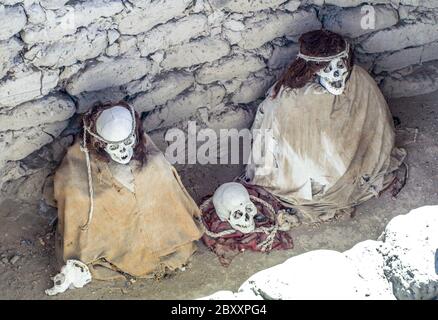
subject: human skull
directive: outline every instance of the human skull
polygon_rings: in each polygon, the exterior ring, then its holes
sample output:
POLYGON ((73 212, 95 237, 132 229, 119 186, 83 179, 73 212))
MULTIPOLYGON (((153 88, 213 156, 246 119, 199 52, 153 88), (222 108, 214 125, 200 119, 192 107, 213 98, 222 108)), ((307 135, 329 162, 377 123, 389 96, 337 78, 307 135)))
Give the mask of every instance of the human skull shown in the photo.
POLYGON ((99 135, 110 143, 107 143, 104 149, 108 154, 112 160, 121 164, 126 164, 130 162, 134 152, 133 148, 136 142, 136 136, 133 132, 133 128, 134 120, 130 111, 122 106, 116 106, 105 110, 100 114, 96 122, 96 130, 99 135))
POLYGON ((65 292, 67 289, 80 288, 91 282, 92 278, 91 274, 88 268, 85 264, 80 261, 76 260, 67 260, 66 265, 62 267, 61 272, 52 278, 54 285, 52 288, 46 290, 45 293, 48 295, 54 295, 65 292))
POLYGON ((257 209, 253 202, 251 202, 249 194, 245 187, 238 183, 232 182, 223 184, 216 190, 213 196, 213 203, 218 217, 223 221, 228 221, 232 227, 234 229, 246 234, 255 230, 255 224, 254 217, 257 213, 257 209))
POLYGON ((316 73, 319 77, 319 81, 322 86, 333 95, 340 95, 344 92, 345 88, 346 81, 348 76, 348 67, 343 58, 336 58, 331 60, 329 64, 323 69, 322 69, 316 73))
POLYGON ((125 164, 129 163, 133 155, 134 148, 133 150, 133 148, 136 142, 136 138, 135 134, 124 141, 120 143, 110 143, 106 145, 104 150, 110 155, 111 159, 121 164, 125 164))

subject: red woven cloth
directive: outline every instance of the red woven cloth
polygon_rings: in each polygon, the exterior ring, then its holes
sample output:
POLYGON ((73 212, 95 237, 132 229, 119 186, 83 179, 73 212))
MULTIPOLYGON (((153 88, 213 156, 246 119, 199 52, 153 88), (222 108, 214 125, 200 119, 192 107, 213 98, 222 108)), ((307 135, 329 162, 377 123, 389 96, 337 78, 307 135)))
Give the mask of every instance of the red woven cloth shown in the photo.
MULTIPOLYGON (((262 232, 244 234, 238 231, 234 233, 218 238, 213 238, 204 234, 202 239, 206 246, 210 248, 218 257, 222 265, 228 266, 236 255, 245 250, 260 251, 258 245, 267 239, 268 235, 262 232)), ((215 211, 213 204, 212 203, 202 211, 202 217, 204 224, 208 230, 214 233, 218 233, 222 231, 232 229, 231 225, 227 222, 221 221, 215 211)), ((274 208, 275 212, 284 208, 279 201, 261 187, 259 187, 242 183, 251 195, 261 199, 269 203, 274 208)), ((275 219, 265 207, 255 202, 259 213, 255 216, 256 228, 263 227, 272 227, 275 223, 275 219)), ((291 236, 285 231, 277 231, 273 244, 270 250, 265 252, 276 250, 283 250, 293 248, 293 241, 291 236)))

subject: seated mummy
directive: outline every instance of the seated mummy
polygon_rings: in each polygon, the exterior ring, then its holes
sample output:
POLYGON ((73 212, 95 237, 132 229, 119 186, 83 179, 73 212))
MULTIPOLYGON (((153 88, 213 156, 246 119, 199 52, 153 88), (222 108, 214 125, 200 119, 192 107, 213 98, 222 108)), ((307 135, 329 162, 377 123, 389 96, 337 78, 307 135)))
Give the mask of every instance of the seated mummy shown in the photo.
POLYGON ((200 215, 198 207, 186 191, 177 173, 147 135, 143 132, 138 116, 131 106, 123 102, 114 104, 108 103, 95 106, 84 118, 84 131, 67 153, 55 175, 55 197, 58 207, 58 223, 56 237, 56 253, 61 266, 70 259, 76 259, 86 264, 95 279, 111 279, 126 275, 133 277, 148 277, 181 268, 186 264, 196 248, 195 242, 203 234, 193 218, 200 215))
POLYGON ((401 164, 405 156, 405 151, 394 147, 394 130, 392 118, 386 102, 376 83, 364 69, 357 65, 353 64, 352 51, 348 42, 339 35, 325 30, 319 30, 306 33, 300 37, 300 51, 297 57, 269 91, 266 98, 258 108, 252 128, 253 134, 252 156, 245 172, 246 180, 252 184, 261 186, 272 193, 286 205, 297 209, 304 221, 313 222, 332 218, 338 212, 352 209, 357 205, 377 195, 393 181, 395 171, 401 164))

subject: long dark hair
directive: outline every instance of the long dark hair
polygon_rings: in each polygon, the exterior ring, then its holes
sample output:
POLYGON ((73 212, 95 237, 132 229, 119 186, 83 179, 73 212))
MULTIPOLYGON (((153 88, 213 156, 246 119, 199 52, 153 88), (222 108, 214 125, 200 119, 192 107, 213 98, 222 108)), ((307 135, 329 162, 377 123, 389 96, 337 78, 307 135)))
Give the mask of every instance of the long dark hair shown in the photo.
MULTIPOLYGON (((300 48, 300 52, 305 55, 320 57, 326 57, 338 54, 346 49, 346 42, 342 36, 333 32, 326 30, 315 30, 304 34, 299 38, 300 48)), ((327 66, 330 62, 321 62, 307 61, 299 57, 297 57, 288 67, 282 75, 274 87, 273 95, 274 99, 278 94, 282 86, 289 88, 302 88, 308 83, 314 81, 317 72, 327 66)), ((351 69, 352 65, 352 53, 351 50, 348 59, 346 62, 347 66, 351 69)))
MULTIPOLYGON (((129 104, 123 101, 118 102, 107 102, 103 103, 99 102, 95 103, 89 112, 84 115, 83 119, 92 132, 96 133, 96 121, 99 115, 105 110, 117 106, 121 106, 131 111, 129 104)), ((139 114, 134 110, 136 121, 136 134, 137 140, 134 149, 133 159, 139 161, 142 167, 146 162, 146 141, 142 124, 139 114)), ((96 155, 101 160, 107 162, 111 160, 109 156, 105 151, 105 143, 88 134, 86 136, 86 141, 88 149, 96 155)))

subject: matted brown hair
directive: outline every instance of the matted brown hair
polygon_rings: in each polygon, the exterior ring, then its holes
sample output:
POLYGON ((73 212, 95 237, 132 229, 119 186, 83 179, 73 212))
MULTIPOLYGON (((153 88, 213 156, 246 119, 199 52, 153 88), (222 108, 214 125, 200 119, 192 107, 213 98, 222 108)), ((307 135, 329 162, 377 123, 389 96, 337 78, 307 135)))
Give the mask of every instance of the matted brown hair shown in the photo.
MULTIPOLYGON (((319 57, 327 57, 335 55, 345 50, 346 48, 346 42, 342 36, 333 32, 326 30, 315 30, 304 34, 299 38, 300 52, 305 55, 319 57)), ((302 88, 308 83, 314 81, 317 72, 327 66, 330 62, 321 62, 307 61, 299 57, 297 57, 288 67, 274 86, 273 93, 273 97, 276 97, 283 86, 286 88, 302 88)), ((351 69, 352 65, 352 51, 350 50, 349 56, 346 62, 347 66, 351 69)))
MULTIPOLYGON (((120 106, 130 110, 130 105, 124 101, 117 102, 98 102, 93 105, 90 111, 83 116, 83 119, 92 132, 96 133, 96 121, 99 115, 105 110, 116 106, 120 106)), ((136 136, 137 140, 134 149, 133 159, 139 161, 142 167, 146 162, 147 158, 146 149, 146 141, 142 124, 139 114, 134 110, 136 121, 136 136)), ((87 133, 86 136, 86 142, 88 149, 96 155, 98 159, 107 162, 111 160, 110 156, 105 151, 105 142, 99 140, 87 133)))

